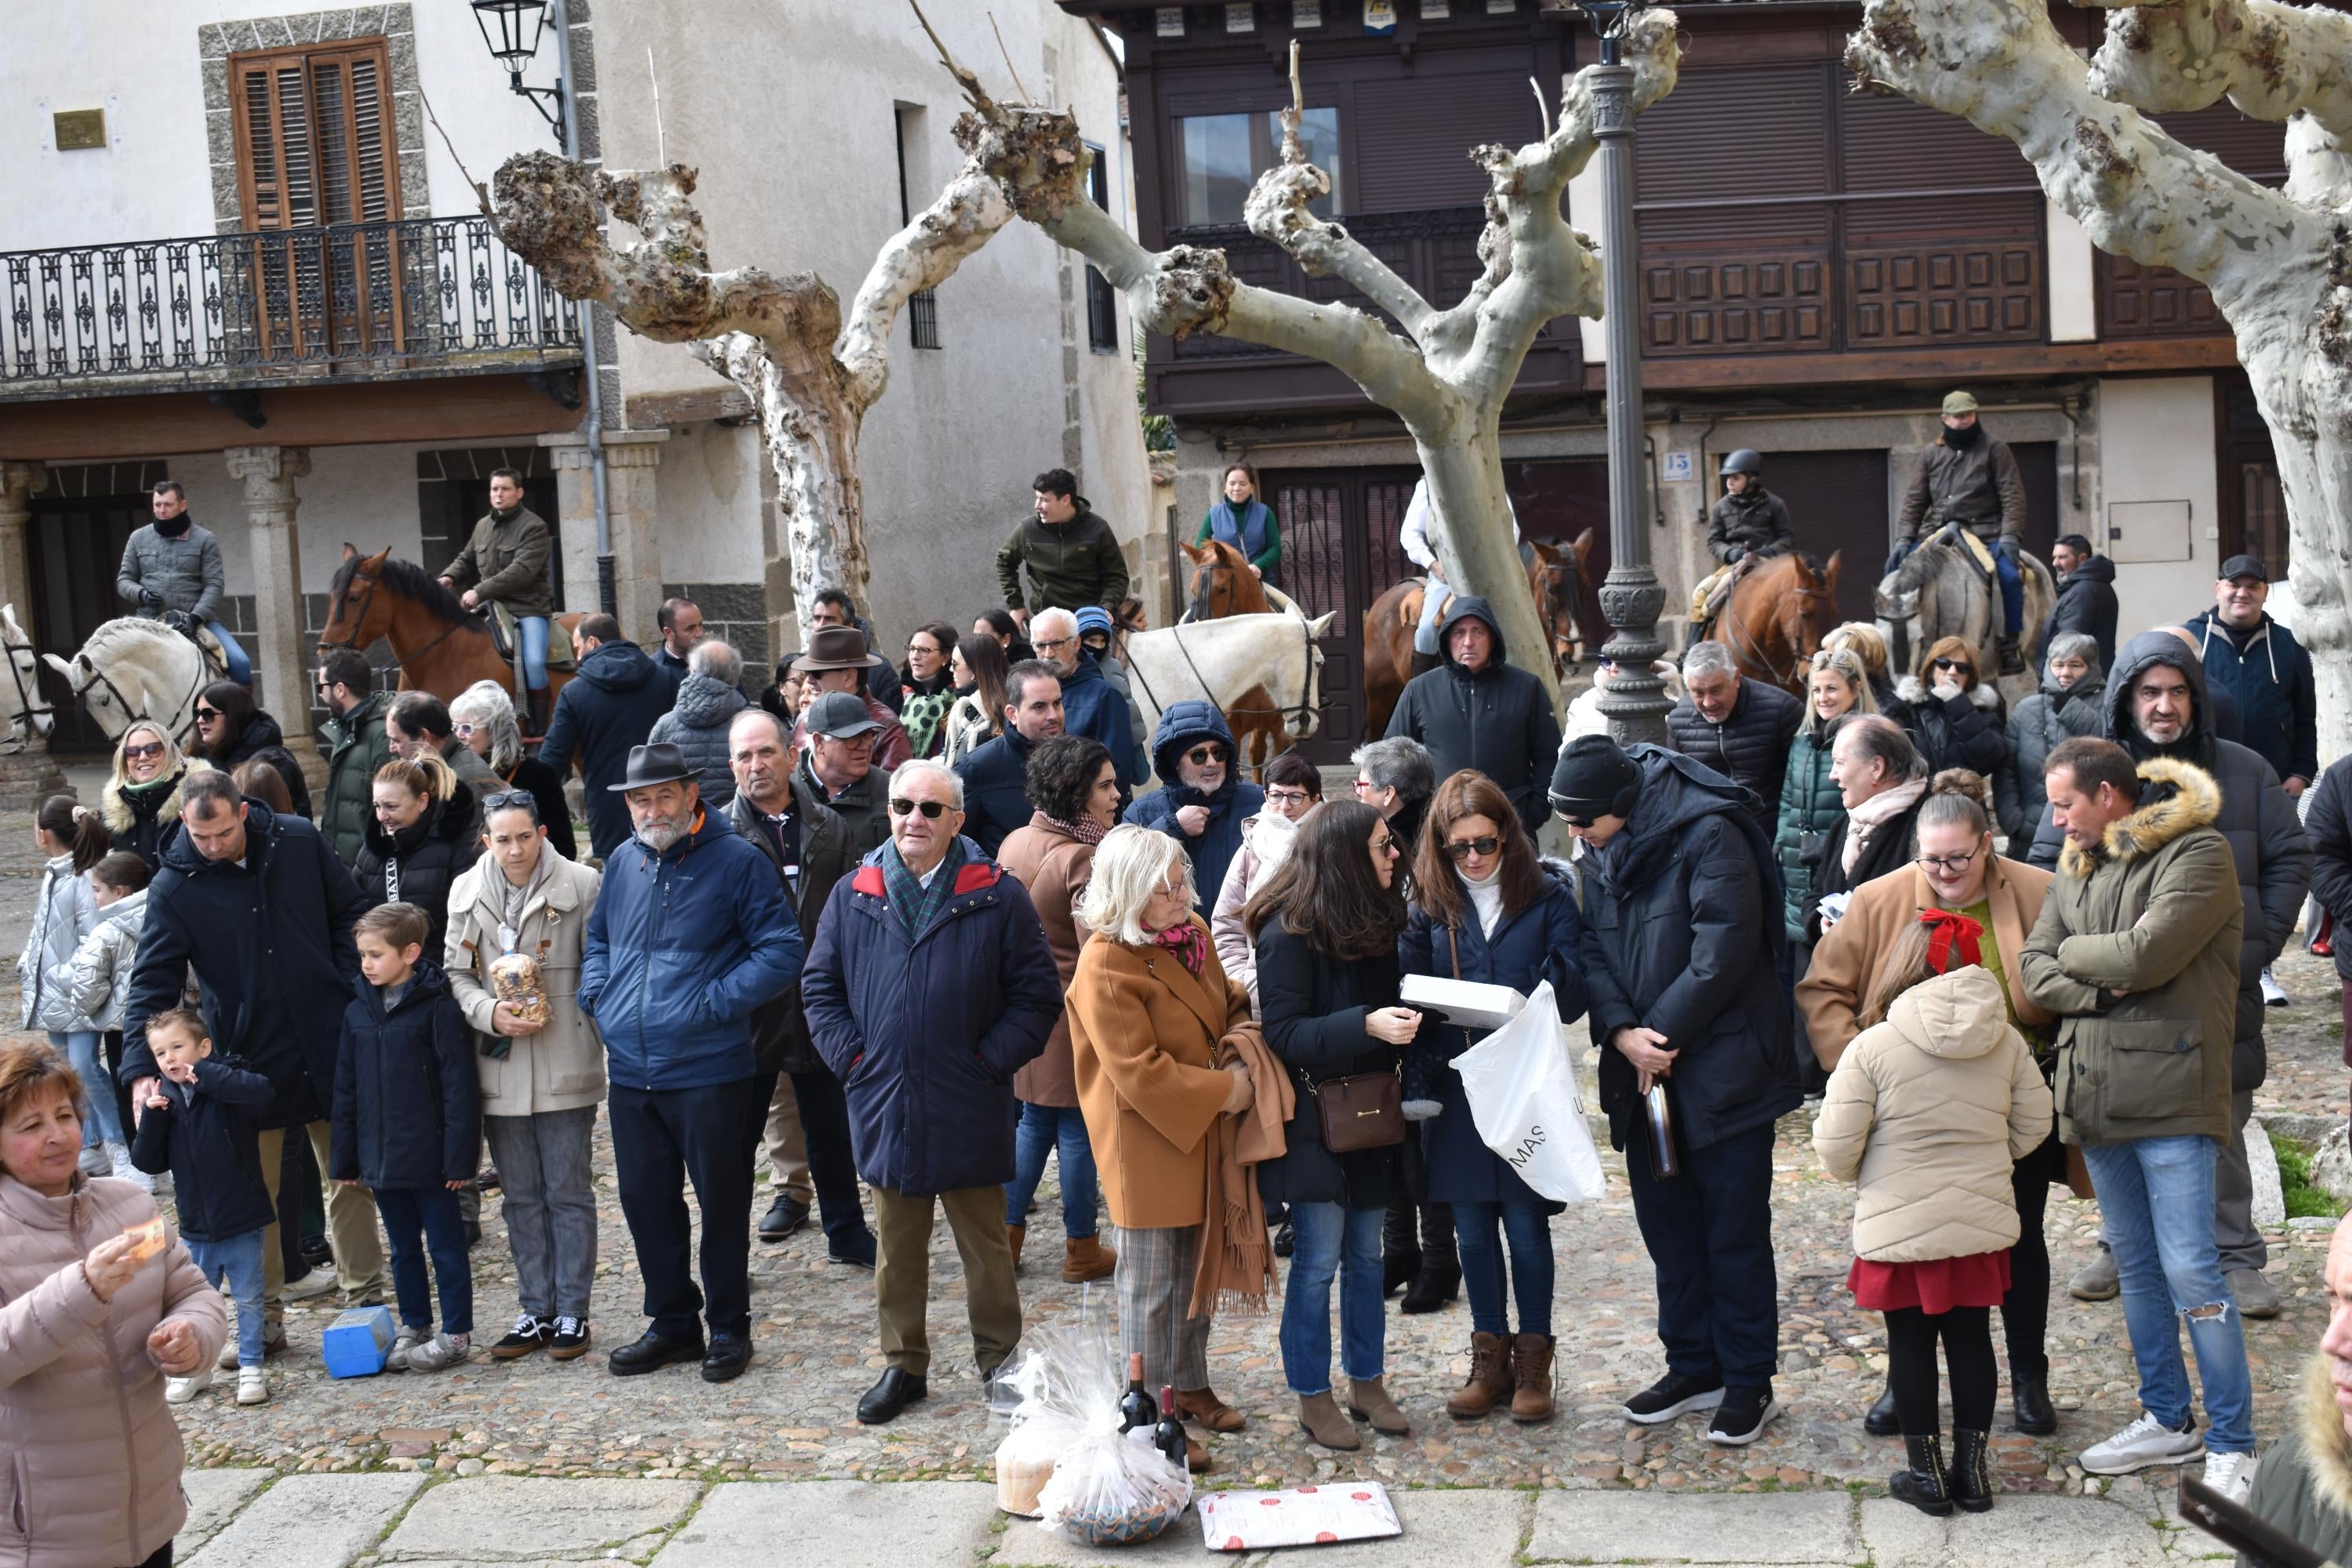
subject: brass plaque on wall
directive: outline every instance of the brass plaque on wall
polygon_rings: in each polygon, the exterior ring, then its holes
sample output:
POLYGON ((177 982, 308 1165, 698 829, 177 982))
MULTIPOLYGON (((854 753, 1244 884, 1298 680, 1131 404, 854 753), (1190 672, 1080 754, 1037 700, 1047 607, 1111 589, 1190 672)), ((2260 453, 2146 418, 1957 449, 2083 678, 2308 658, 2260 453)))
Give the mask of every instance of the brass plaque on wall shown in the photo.
POLYGON ((59 152, 103 148, 107 143, 103 109, 86 110, 57 112, 53 115, 55 144, 59 152))

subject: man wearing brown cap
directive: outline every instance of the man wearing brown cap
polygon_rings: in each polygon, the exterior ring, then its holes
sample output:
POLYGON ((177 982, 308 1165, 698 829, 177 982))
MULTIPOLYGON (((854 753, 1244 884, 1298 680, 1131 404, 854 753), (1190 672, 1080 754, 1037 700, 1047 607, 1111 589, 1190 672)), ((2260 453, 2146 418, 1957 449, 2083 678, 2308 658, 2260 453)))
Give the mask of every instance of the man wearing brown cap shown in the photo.
MULTIPOLYGON (((911 744, 898 718, 866 690, 867 670, 884 662, 867 650, 864 634, 855 626, 820 627, 812 633, 806 651, 793 662, 792 668, 809 677, 817 694, 840 690, 858 697, 878 728, 874 737, 873 765, 887 772, 911 759, 911 744)), ((795 756, 808 747, 809 734, 804 716, 795 723, 791 739, 795 756)))
POLYGON ((2019 467, 2008 445, 1986 433, 1978 423, 1978 401, 1967 391, 1953 391, 1942 402, 1940 439, 1922 450, 1901 509, 1895 560, 1907 556, 1924 531, 1930 533, 1955 521, 1994 549, 2005 621, 1998 648, 2002 674, 2023 673, 2025 667, 2018 644, 2022 624, 2022 586, 2017 557, 2026 517, 2026 500, 2019 467))

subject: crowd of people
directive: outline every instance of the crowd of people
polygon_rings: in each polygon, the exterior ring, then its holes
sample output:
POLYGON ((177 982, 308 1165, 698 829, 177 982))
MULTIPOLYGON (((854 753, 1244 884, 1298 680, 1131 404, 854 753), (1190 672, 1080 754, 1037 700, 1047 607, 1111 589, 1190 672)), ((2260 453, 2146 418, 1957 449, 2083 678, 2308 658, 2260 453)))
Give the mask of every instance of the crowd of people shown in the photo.
MULTIPOLYGON (((1468 1297, 1467 1378, 1441 1401, 1452 1421, 1555 1416, 1554 1203, 1483 1142, 1455 1060, 1485 1035, 1404 1004, 1410 975, 1550 992, 1599 1047, 1601 1100, 1656 1276, 1660 1376, 1622 1401, 1638 1426, 1698 1415, 1717 1445, 1752 1444, 1780 1414, 1771 1194, 1776 1123, 1811 1096, 1822 1168, 1857 1185, 1851 1289, 1886 1321, 1890 1371, 1867 1429, 1905 1440, 1894 1493, 1931 1513, 1989 1509, 2000 1310, 2013 1426, 2053 1433, 2043 1213, 2053 1184, 2100 1197, 2107 1248, 2068 1284, 2084 1300, 2121 1297, 2145 1412, 2080 1454, 2095 1475, 2204 1458, 2209 1480, 2243 1497, 2256 1445, 2242 1319, 2276 1313, 2243 1152, 2273 962, 2305 903, 2352 912, 2352 759, 2318 769, 2308 658, 2265 611, 2262 563, 2227 562, 2210 613, 2114 646, 2113 604, 2044 640, 2040 690, 2011 713, 1958 638, 1899 670, 1873 627, 1838 627, 1793 695, 1743 673, 1721 643, 1689 648, 1664 748, 1561 731, 1484 601, 1457 595, 1438 614, 1388 733, 1358 749, 1349 800, 1294 752, 1246 781, 1223 714, 1173 703, 1148 735, 1127 689, 1120 640, 1143 623, 1115 543, 1062 469, 1000 555, 1005 607, 914 630, 898 667, 837 591, 760 691, 687 600, 665 603, 650 649, 603 614, 577 623, 573 677, 552 694, 384 692, 356 652, 320 655, 327 784, 315 804, 276 721, 234 680, 205 689, 192 744, 135 721, 96 805, 52 798, 35 821, 44 869, 20 967, 28 1042, 0 1047, 0 1354, 17 1367, 0 1421, 51 1408, 164 1459, 177 1444, 163 1414, 233 1369, 237 1404, 266 1403, 289 1299, 392 1303, 395 1372, 592 1349, 594 1121, 603 1104, 645 1321, 605 1353, 619 1377, 684 1364, 723 1383, 751 1364, 749 1255, 819 1221, 829 1262, 872 1272, 882 1369, 855 1415, 887 1424, 929 1394, 931 1235, 942 1211, 962 1262, 973 1368, 992 1379, 1022 1342, 1021 1274, 1055 1261, 1029 1234, 1048 1162, 1059 1166, 1062 1280, 1111 1287, 1123 1349, 1175 1392, 1196 1470, 1251 1416, 1218 1396, 1207 1346, 1218 1313, 1270 1310, 1301 1435, 1336 1451, 1413 1429, 1423 1387, 1391 1385, 1385 1317, 1468 1297), (492 1184, 517 1280, 510 1328, 479 1346, 469 1254, 492 1184), (179 1229, 156 1266, 139 1232, 166 1176, 179 1229), (72 1344, 37 1327, 62 1313, 124 1331, 72 1344), (2199 1429, 2178 1338, 2186 1324, 2207 1407, 2199 1429), (563 789, 578 771, 590 842, 579 854, 563 789), (137 1391, 127 1405, 77 1396, 102 1376, 137 1391), (1552 824, 1575 844, 1567 860, 1536 848, 1552 824)), ((167 1562, 173 1508, 146 1498, 74 1523, 112 1564, 167 1562)), ((1238 464, 1202 531, 1277 568, 1280 533, 1238 464)), ((474 545, 493 585, 513 559, 493 516, 474 545)), ((2073 540, 2064 595, 2111 577, 2073 540)))

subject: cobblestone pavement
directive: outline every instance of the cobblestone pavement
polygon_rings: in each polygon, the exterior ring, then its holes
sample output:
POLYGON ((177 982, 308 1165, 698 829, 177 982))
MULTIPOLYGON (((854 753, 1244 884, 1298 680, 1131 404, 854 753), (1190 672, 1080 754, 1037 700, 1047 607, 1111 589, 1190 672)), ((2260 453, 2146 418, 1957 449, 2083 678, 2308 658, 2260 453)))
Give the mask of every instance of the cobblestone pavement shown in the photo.
MULTIPOLYGON (((815 1230, 753 1251, 754 1364, 739 1382, 708 1386, 689 1366, 624 1382, 606 1374, 602 1353, 640 1330, 635 1266, 613 1187, 610 1149, 600 1128, 597 1154, 601 1254, 594 1293, 595 1354, 564 1365, 543 1356, 341 1383, 327 1378, 316 1351, 333 1298, 289 1310, 292 1352, 271 1364, 277 1394, 269 1405, 239 1409, 220 1388, 181 1410, 194 1464, 297 1472, 417 1469, 448 1473, 689 1479, 988 1479, 996 1438, 969 1357, 961 1268, 942 1226, 932 1251, 932 1396, 887 1427, 857 1426, 851 1411, 881 1366, 869 1274, 827 1264, 815 1230)), ((1607 1153, 1609 1196, 1557 1218, 1559 1417, 1547 1426, 1452 1423, 1440 1406, 1466 1372, 1467 1304, 1388 1321, 1388 1382, 1416 1426, 1401 1439, 1371 1436, 1359 1455, 1333 1456, 1306 1444, 1281 1380, 1272 1319, 1220 1321, 1210 1342, 1215 1387, 1251 1419, 1247 1431, 1211 1442, 1223 1484, 1268 1487, 1363 1477, 1402 1486, 1752 1491, 1882 1486, 1900 1445, 1865 1436, 1859 1424, 1884 1375, 1884 1331, 1845 1291, 1852 1195, 1820 1173, 1802 1112, 1785 1120, 1775 1160, 1775 1230, 1782 1306, 1780 1396, 1788 1412, 1749 1449, 1716 1449, 1696 1419, 1643 1431, 1622 1420, 1618 1402, 1659 1373, 1652 1279, 1617 1157, 1607 1153)), ((2135 1383, 2120 1310, 2067 1299, 2062 1282, 2087 1256, 2097 1234, 2095 1207, 2054 1194, 2047 1230, 2058 1281, 2049 1338, 2062 1430, 2049 1440, 1999 1434, 1996 1460, 2009 1491, 2098 1491, 2069 1461, 2075 1451, 2133 1418, 2135 1383)), ((2275 1119, 2343 1117, 2346 1083, 2335 979, 2328 964, 2294 952, 2278 969, 2296 1005, 2271 1012, 2271 1077, 2257 1103, 2275 1119)), ((2280 1320, 2247 1325, 2261 1434, 2279 1432, 2289 1392, 2321 1331, 2325 1229, 2273 1232, 2270 1270, 2287 1303, 2280 1320)), ((1052 1264, 1059 1211, 1050 1174, 1035 1214, 1022 1291, 1032 1321, 1111 1308, 1109 1290, 1064 1286, 1052 1264)), ((475 1252, 478 1341, 496 1339, 515 1303, 495 1195, 484 1201, 485 1243, 475 1252)), ((0 930, 21 931, 37 867, 25 817, 0 817, 0 930)), ((13 978, 0 1008, 14 1015, 13 978)))

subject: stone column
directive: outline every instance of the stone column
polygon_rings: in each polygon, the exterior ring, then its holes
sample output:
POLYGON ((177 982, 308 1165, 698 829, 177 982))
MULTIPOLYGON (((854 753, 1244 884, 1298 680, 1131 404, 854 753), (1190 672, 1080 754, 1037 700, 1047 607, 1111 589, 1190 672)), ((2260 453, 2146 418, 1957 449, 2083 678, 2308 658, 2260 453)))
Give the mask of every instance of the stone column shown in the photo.
MULTIPOLYGON (((658 516, 657 468, 667 428, 605 431, 603 437, 606 457, 606 493, 614 557, 617 610, 624 637, 649 649, 659 640, 656 618, 662 597, 661 560, 656 529, 658 516)), ((591 459, 583 432, 541 434, 539 444, 551 450, 557 468, 567 605, 574 610, 593 611, 598 607, 594 497, 591 459)))
POLYGON ((289 750, 303 759, 306 773, 316 747, 295 747, 294 737, 310 735, 310 684, 303 648, 304 614, 296 521, 299 500, 294 481, 311 471, 308 448, 268 446, 227 448, 225 456, 229 472, 245 482, 255 593, 257 652, 255 662, 257 699, 276 715, 288 735, 289 750))
POLYGON ((45 467, 38 462, 0 461, 0 605, 12 605, 18 626, 37 640, 37 602, 30 571, 28 535, 31 496, 46 486, 47 476, 45 467))

